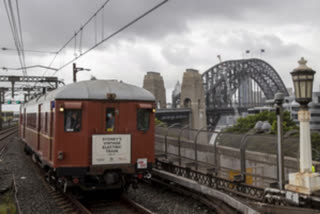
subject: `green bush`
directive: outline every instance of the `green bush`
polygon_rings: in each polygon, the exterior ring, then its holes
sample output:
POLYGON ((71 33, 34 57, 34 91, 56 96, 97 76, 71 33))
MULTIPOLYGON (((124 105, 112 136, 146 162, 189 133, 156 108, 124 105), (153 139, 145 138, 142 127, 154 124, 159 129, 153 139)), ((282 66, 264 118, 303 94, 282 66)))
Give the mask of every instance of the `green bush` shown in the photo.
MULTIPOLYGON (((232 133, 243 133, 247 132, 251 129, 254 128, 255 124, 259 121, 267 121, 272 125, 271 132, 272 134, 276 133, 277 129, 277 121, 276 114, 275 112, 263 111, 258 114, 252 115, 248 115, 247 117, 241 118, 238 119, 236 124, 235 125, 224 130, 225 132, 232 133)), ((283 124, 283 129, 284 133, 293 129, 298 129, 294 122, 290 117, 290 113, 286 111, 285 113, 284 111, 283 124)))
POLYGON ((163 122, 159 120, 156 118, 155 119, 155 126, 158 126, 162 124, 162 126, 167 127, 167 125, 163 122))
MULTIPOLYGON (((238 119, 236 124, 235 125, 224 130, 224 132, 231 133, 245 133, 252 129, 258 121, 268 121, 272 126, 271 130, 271 134, 275 134, 277 131, 277 123, 276 116, 275 112, 269 112, 265 111, 255 115, 250 115, 246 117, 238 119)), ((317 160, 320 161, 320 133, 318 132, 312 132, 311 134, 312 154, 313 160, 317 160)), ((284 133, 294 129, 299 129, 296 125, 294 121, 290 118, 290 113, 286 111, 285 113, 284 111, 283 125, 283 129, 284 133)), ((299 145, 296 145, 296 151, 298 152, 299 149, 299 145)), ((299 132, 293 135, 294 136, 299 137, 299 132)), ((255 151, 258 149, 254 148, 251 150, 255 151)), ((253 147, 257 147, 261 145, 257 145, 253 147)), ((289 155, 294 157, 297 155, 289 155)))

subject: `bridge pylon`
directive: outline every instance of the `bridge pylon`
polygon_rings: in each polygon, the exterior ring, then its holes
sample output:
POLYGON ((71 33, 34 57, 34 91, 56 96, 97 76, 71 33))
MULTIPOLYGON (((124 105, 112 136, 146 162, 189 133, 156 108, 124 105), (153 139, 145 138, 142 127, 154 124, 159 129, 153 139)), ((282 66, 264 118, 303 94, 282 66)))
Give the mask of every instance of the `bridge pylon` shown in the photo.
POLYGON ((166 108, 166 90, 165 90, 163 77, 158 72, 154 72, 150 71, 144 76, 143 88, 149 91, 155 96, 157 108, 166 108))
POLYGON ((192 112, 191 114, 191 118, 189 127, 195 129, 199 129, 204 127, 207 126, 206 113, 205 95, 202 80, 201 75, 198 70, 192 69, 186 69, 186 72, 184 72, 181 88, 180 107, 183 108, 190 108, 192 112))

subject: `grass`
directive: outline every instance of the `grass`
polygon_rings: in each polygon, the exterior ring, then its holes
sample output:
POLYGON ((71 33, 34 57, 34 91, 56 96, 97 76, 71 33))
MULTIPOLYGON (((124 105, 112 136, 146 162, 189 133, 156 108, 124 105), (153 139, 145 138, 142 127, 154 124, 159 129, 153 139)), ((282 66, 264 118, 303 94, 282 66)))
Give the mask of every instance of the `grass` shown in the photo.
POLYGON ((0 214, 14 214, 18 213, 16 207, 14 196, 14 192, 11 190, 10 190, 0 195, 0 214))

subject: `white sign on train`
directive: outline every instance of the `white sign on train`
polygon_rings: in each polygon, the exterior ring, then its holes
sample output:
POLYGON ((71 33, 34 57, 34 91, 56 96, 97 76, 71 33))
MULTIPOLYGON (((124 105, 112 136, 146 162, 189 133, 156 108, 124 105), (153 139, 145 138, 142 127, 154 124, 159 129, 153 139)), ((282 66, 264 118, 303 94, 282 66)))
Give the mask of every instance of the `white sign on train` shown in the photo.
POLYGON ((92 135, 92 165, 111 164, 117 164, 130 163, 131 161, 131 135, 125 134, 110 134, 106 135, 92 135))

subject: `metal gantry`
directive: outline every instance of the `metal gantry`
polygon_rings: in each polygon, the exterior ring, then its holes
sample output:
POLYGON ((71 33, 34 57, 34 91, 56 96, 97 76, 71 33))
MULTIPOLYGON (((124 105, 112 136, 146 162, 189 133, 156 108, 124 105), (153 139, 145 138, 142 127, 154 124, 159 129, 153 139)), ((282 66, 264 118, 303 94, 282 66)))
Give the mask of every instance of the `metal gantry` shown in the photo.
MULTIPOLYGON (((15 83, 17 82, 32 83, 39 83, 37 82, 44 83, 53 84, 55 85, 51 87, 58 88, 59 83, 65 84, 63 82, 56 77, 50 76, 7 76, 1 75, 0 78, 0 82, 10 82, 11 84, 12 99, 13 98, 14 98, 15 87, 15 83)), ((34 90, 36 88, 32 87, 30 87, 34 90)))

